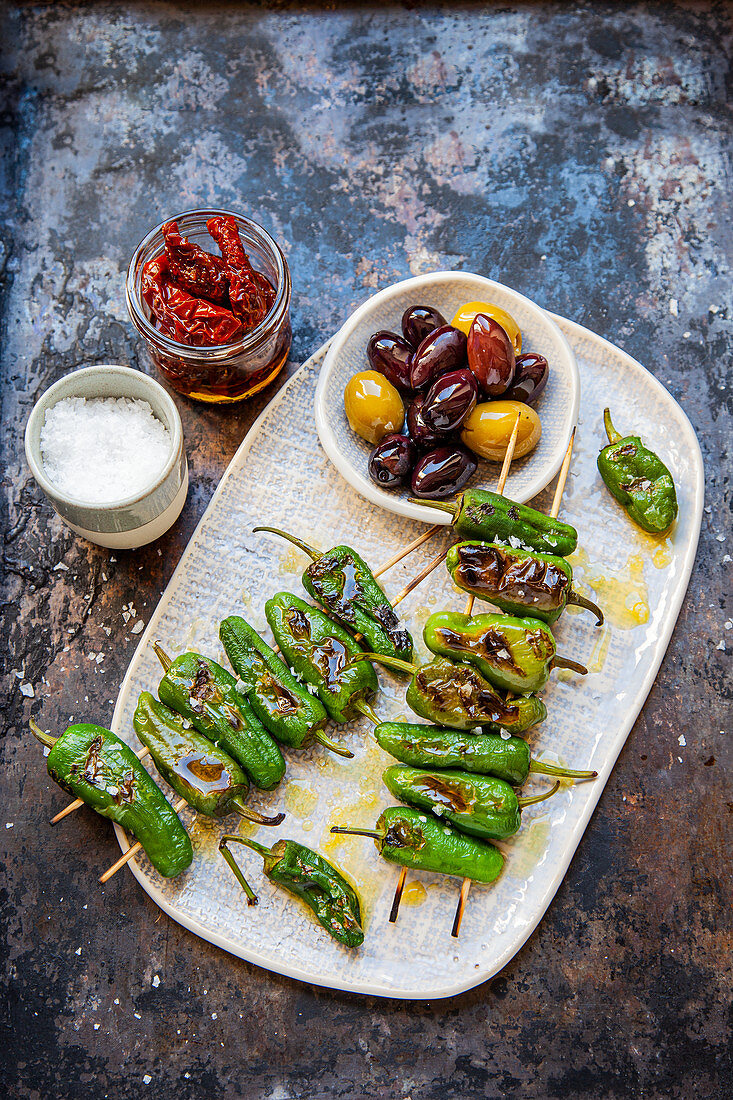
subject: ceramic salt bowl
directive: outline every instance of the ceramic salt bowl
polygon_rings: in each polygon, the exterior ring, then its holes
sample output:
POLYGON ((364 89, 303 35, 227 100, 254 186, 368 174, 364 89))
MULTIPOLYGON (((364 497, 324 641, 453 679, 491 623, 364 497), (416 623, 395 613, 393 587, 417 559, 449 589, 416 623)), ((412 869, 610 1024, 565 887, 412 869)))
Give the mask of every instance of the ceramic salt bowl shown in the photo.
MULTIPOLYGON (((515 290, 482 276, 465 272, 440 271, 398 282, 375 294, 352 314, 332 341, 320 375, 315 398, 315 412, 318 435, 325 452, 347 482, 367 500, 397 514, 430 523, 451 521, 449 515, 409 501, 409 486, 390 491, 375 484, 368 475, 368 460, 372 447, 351 430, 344 411, 344 389, 349 379, 359 371, 370 369, 365 350, 370 336, 381 329, 400 333, 403 310, 416 303, 435 307, 450 321, 461 304, 476 300, 498 305, 514 317, 522 332, 522 352, 538 352, 547 358, 550 370, 547 386, 534 407, 540 418, 543 436, 533 452, 512 464, 505 493, 522 504, 537 495, 558 473, 578 417, 580 390, 578 369, 574 353, 558 325, 546 311, 515 290)), ((479 460, 479 467, 467 487, 494 489, 501 465, 479 460)))
POLYGON ((33 408, 26 427, 25 438, 26 457, 34 478, 68 527, 92 543, 114 549, 132 549, 148 544, 163 535, 177 519, 183 507, 188 492, 188 471, 181 420, 173 399, 158 382, 137 370, 122 365, 102 364, 80 369, 61 378, 44 393, 33 408), (148 401, 156 418, 170 431, 171 452, 165 466, 155 480, 140 493, 104 504, 85 502, 59 489, 45 472, 40 443, 40 436, 46 412, 62 399, 71 397, 90 398, 120 397, 148 401))

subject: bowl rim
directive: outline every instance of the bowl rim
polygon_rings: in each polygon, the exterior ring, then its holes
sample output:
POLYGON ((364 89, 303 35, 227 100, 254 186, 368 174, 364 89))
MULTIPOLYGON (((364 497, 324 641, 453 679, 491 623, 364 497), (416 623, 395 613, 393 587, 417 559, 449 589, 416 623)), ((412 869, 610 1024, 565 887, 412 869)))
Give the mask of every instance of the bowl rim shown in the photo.
MULTIPOLYGON (((159 382, 140 370, 121 364, 93 364, 70 372, 59 379, 43 392, 33 406, 26 425, 24 440, 26 458, 34 478, 46 495, 52 500, 90 512, 110 512, 137 504, 151 497, 169 477, 178 464, 183 444, 183 432, 180 414, 171 396, 159 382), (171 452, 161 472, 149 486, 135 494, 108 502, 98 503, 73 496, 60 489, 45 473, 40 448, 40 432, 46 412, 65 397, 90 396, 73 392, 73 382, 82 377, 110 376, 111 371, 122 377, 133 377, 143 380, 143 386, 147 386, 165 408, 169 419, 171 439, 171 452), (36 425, 38 430, 36 443, 36 425)), ((128 392, 118 392, 118 397, 131 397, 128 392)), ((115 396, 99 394, 95 396, 115 396)))
POLYGON ((363 497, 372 503, 401 516, 431 524, 441 523, 447 525, 451 522, 451 516, 444 512, 412 503, 398 496, 391 496, 345 460, 336 440, 336 435, 327 418, 325 404, 325 391, 338 356, 354 330, 373 309, 408 290, 420 291, 448 280, 460 285, 482 283, 488 294, 496 288, 511 295, 533 312, 541 315, 543 323, 551 329, 565 352, 571 383, 570 415, 564 444, 555 457, 516 499, 522 504, 540 493, 559 472, 573 429, 577 425, 580 401, 580 380, 576 357, 567 339, 550 312, 514 288, 479 274, 465 271, 440 270, 400 280, 375 293, 353 311, 333 338, 319 375, 314 401, 317 432, 326 455, 344 479, 363 497))

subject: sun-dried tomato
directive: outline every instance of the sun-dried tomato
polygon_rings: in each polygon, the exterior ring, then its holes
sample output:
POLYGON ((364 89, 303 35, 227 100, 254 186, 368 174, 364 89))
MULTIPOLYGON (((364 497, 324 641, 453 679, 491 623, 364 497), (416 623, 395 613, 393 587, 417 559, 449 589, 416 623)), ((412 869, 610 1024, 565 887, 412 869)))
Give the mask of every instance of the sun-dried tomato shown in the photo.
POLYGON ((157 323, 160 332, 177 342, 191 346, 210 346, 230 343, 240 338, 244 332, 243 326, 230 310, 203 299, 196 298, 170 280, 172 274, 167 256, 163 255, 146 263, 143 269, 141 281, 141 294, 157 323))
POLYGON ((218 304, 228 304, 229 281, 228 268, 222 259, 206 251, 180 234, 178 225, 174 220, 163 225, 163 233, 168 261, 171 281, 194 296, 207 299, 218 304))
POLYGON ((236 222, 232 217, 217 216, 208 220, 207 229, 219 247, 229 272, 229 299, 233 313, 240 319, 247 329, 253 328, 263 319, 267 312, 266 297, 261 286, 261 274, 253 270, 240 238, 236 222))

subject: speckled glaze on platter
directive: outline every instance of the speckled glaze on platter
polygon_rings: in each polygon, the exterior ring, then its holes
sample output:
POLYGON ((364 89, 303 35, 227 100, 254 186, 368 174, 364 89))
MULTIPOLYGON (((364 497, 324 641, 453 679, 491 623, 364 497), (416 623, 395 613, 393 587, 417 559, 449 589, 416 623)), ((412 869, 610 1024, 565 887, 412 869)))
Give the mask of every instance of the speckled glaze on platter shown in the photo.
MULTIPOLYGON (((339 734, 355 753, 354 761, 339 760, 319 748, 288 755, 288 774, 281 788, 251 800, 259 808, 283 808, 288 818, 278 830, 251 830, 263 844, 285 836, 298 838, 341 865, 363 898, 366 936, 363 948, 352 952, 331 941, 299 903, 266 882, 258 856, 240 856, 241 864, 260 896, 259 908, 247 908, 235 879, 216 852, 223 824, 206 822, 188 810, 181 813, 195 846, 190 870, 172 882, 160 878, 143 856, 129 865, 142 886, 163 910, 198 935, 255 964, 311 983, 358 992, 413 999, 435 999, 470 989, 499 971, 532 933, 558 888, 618 754, 649 691, 671 635, 689 579, 700 528, 704 488, 701 452, 686 415, 658 381, 625 353, 575 323, 555 318, 577 355, 583 393, 575 452, 560 514, 579 529, 579 548, 573 558, 578 588, 598 599, 607 614, 607 627, 596 631, 592 615, 566 613, 557 624, 558 649, 594 669, 586 679, 556 672, 544 692, 548 720, 529 735, 533 753, 577 767, 595 767, 598 781, 564 788, 551 801, 526 809, 521 833, 501 846, 507 856, 506 870, 493 886, 472 888, 458 941, 449 935, 460 884, 456 879, 424 874, 411 877, 396 926, 387 920, 399 868, 380 860, 371 841, 330 835, 332 823, 372 826, 389 799, 379 776, 391 759, 375 745, 366 719, 353 723, 339 734), (681 514, 670 538, 655 541, 636 529, 602 486, 594 463, 602 440, 601 413, 609 403, 622 430, 636 429, 666 459, 677 484, 681 514)), ((263 602, 280 588, 299 592, 304 555, 251 529, 257 522, 283 526, 322 547, 349 541, 377 566, 423 529, 422 525, 371 506, 345 483, 319 447, 311 409, 324 346, 283 388, 252 428, 228 468, 140 642, 122 686, 113 718, 113 730, 133 745, 132 716, 139 691, 156 687, 160 674, 150 643, 158 638, 175 654, 190 645, 219 658, 218 621, 227 614, 238 611, 264 630, 263 602)), ((404 602, 402 610, 423 657, 422 627, 428 613, 464 603, 442 568, 404 602)), ((448 538, 442 534, 385 576, 387 592, 394 596, 448 538)), ((383 719, 406 716, 403 683, 380 672, 383 689, 374 705, 383 719)), ((545 510, 551 501, 551 486, 535 502, 545 510)), ((115 827, 123 851, 129 845, 123 830, 115 827)))
MULTIPOLYGON (((382 329, 401 333, 401 320, 404 310, 415 304, 434 306, 450 321, 460 306, 473 300, 496 304, 515 317, 522 333, 522 350, 543 353, 550 366, 549 380, 535 407, 542 425, 542 439, 532 452, 512 465, 513 498, 523 504, 537 494, 555 477, 561 465, 578 413, 581 387, 573 349, 551 315, 522 294, 498 282, 467 272, 439 271, 415 277, 394 284, 373 295, 353 313, 332 340, 317 385, 315 403, 316 426, 323 449, 342 475, 365 499, 399 515, 430 523, 450 523, 449 515, 409 501, 409 487, 385 490, 368 476, 368 461, 372 446, 354 433, 345 416, 343 395, 346 384, 356 373, 370 368, 365 351, 371 334, 382 329)), ((495 482, 501 465, 480 459, 478 468, 468 485, 472 487, 489 487, 495 482)))

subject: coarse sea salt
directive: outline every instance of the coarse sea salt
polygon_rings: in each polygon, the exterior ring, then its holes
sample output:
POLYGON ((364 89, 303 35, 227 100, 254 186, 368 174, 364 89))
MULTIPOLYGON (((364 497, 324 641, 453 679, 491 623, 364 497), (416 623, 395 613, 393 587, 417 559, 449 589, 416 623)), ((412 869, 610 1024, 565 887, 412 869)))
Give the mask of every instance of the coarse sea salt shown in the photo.
POLYGON ((171 432, 156 418, 148 401, 128 398, 87 398, 70 397, 61 400, 47 410, 40 436, 40 443, 45 472, 51 481, 62 491, 79 500, 94 504, 104 504, 140 494, 155 481, 164 468, 171 452, 171 432))

